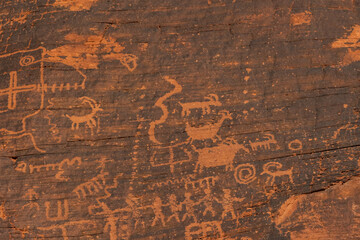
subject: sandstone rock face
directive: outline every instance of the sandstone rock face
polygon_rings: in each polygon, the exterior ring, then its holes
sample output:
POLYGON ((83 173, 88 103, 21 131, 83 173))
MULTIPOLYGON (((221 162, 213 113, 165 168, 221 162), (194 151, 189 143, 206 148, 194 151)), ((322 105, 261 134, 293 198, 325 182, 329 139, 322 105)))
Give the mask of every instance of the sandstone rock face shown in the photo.
POLYGON ((175 0, 149 1, 127 0, 118 1, 98 0, 2 0, 0 7, 0 239, 111 239, 233 239, 246 240, 271 239, 359 239, 360 219, 359 187, 360 149, 360 83, 359 79, 360 43, 360 2, 348 0, 271 0, 215 0, 183 1, 175 0))

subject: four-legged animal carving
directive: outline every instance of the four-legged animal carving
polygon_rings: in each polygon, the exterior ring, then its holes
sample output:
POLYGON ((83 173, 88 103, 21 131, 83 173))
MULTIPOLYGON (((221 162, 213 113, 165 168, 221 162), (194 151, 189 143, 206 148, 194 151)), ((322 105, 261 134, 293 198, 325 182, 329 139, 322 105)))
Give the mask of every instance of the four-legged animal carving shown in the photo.
POLYGON ((279 150, 280 148, 273 134, 265 134, 265 140, 259 142, 255 142, 249 141, 250 145, 252 149, 252 150, 256 151, 263 148, 263 149, 267 150, 271 149, 271 144, 274 144, 276 148, 276 150, 279 150))
POLYGON ((204 98, 208 101, 200 102, 193 102, 183 103, 179 103, 182 107, 182 116, 188 116, 190 113, 191 109, 202 109, 202 111, 203 115, 208 114, 211 112, 210 106, 220 106, 222 105, 218 98, 219 97, 215 94, 211 94, 207 97, 204 98))
POLYGON ((219 112, 221 116, 220 120, 217 122, 213 124, 207 124, 206 126, 198 127, 193 127, 188 124, 190 123, 186 123, 186 125, 185 129, 191 141, 195 140, 199 140, 214 139, 217 137, 217 134, 224 121, 227 119, 232 119, 231 114, 227 111, 224 110, 219 112))
POLYGON ((280 163, 276 162, 269 162, 263 166, 263 172, 259 175, 263 175, 265 174, 269 175, 267 180, 266 183, 267 184, 273 185, 276 177, 287 176, 288 176, 291 183, 293 183, 293 177, 292 179, 293 171, 293 167, 287 170, 282 170, 280 169, 284 166, 280 163))
POLYGON ((226 140, 222 143, 215 147, 210 148, 196 149, 198 153, 198 161, 195 168, 195 171, 199 170, 200 173, 204 167, 209 167, 226 166, 226 169, 234 169, 232 164, 236 154, 240 149, 248 153, 251 152, 242 144, 238 144, 235 140, 231 138, 226 140))
POLYGON ((84 105, 86 103, 90 105, 91 111, 90 113, 82 116, 78 116, 74 115, 71 116, 67 114, 66 115, 72 122, 72 130, 79 129, 79 124, 82 123, 86 123, 86 125, 91 129, 91 133, 93 136, 93 128, 97 126, 96 120, 95 119, 95 115, 100 111, 104 111, 102 110, 104 109, 100 108, 100 104, 96 103, 96 101, 88 97, 82 97, 79 99, 83 101, 82 102, 84 105))

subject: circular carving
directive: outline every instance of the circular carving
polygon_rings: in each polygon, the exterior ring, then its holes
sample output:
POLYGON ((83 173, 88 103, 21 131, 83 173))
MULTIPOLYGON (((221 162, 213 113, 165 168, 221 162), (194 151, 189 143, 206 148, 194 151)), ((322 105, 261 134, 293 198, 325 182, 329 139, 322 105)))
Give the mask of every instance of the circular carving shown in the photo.
POLYGON ((19 62, 20 65, 22 66, 26 66, 30 65, 35 62, 35 58, 32 56, 25 56, 21 58, 19 62))
POLYGON ((250 164, 241 164, 236 167, 234 175, 237 182, 241 184, 247 184, 255 180, 256 178, 256 170, 254 166, 250 164))
POLYGON ((302 149, 303 148, 302 143, 300 140, 297 139, 292 141, 288 144, 288 148, 293 151, 297 151, 302 149))

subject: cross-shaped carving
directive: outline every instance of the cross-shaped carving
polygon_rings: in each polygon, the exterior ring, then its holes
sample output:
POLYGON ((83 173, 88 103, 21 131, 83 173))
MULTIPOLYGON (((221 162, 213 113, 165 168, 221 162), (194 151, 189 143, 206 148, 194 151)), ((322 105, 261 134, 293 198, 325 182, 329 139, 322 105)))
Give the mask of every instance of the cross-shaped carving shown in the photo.
POLYGON ((32 91, 36 90, 36 84, 20 86, 17 85, 17 72, 15 71, 13 71, 9 73, 10 77, 9 87, 5 89, 0 89, 0 96, 4 95, 8 95, 8 109, 11 110, 15 109, 17 100, 16 97, 18 93, 32 91))

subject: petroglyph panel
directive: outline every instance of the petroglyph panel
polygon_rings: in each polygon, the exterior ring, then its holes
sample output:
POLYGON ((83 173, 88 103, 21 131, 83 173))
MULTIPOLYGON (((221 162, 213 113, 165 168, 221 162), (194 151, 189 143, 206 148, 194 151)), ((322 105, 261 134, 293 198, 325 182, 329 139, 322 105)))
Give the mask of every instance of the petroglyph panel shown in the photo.
POLYGON ((360 204, 358 200, 360 159, 359 28, 360 2, 348 0, 279 1, 219 0, 182 1, 176 0, 151 1, 63 0, 3 0, 0 6, 0 239, 77 239, 84 240, 107 239, 234 239, 244 240, 267 239, 358 239, 360 226, 360 204))

